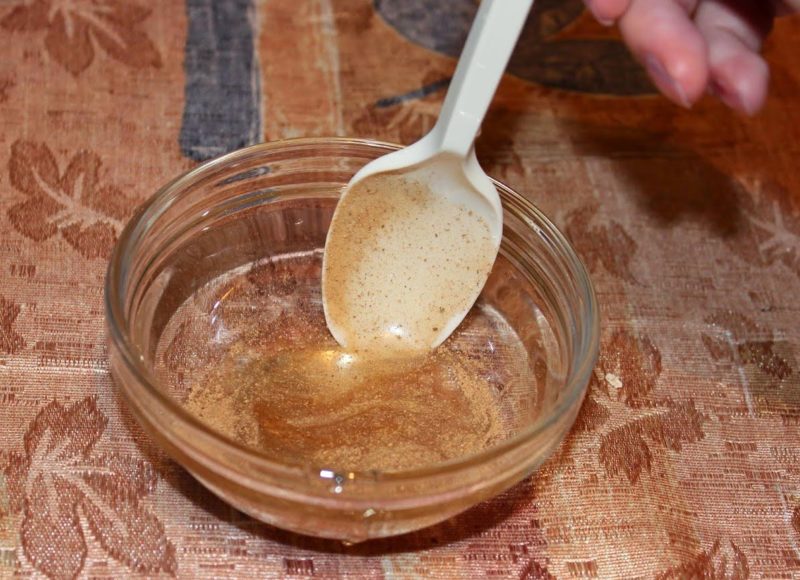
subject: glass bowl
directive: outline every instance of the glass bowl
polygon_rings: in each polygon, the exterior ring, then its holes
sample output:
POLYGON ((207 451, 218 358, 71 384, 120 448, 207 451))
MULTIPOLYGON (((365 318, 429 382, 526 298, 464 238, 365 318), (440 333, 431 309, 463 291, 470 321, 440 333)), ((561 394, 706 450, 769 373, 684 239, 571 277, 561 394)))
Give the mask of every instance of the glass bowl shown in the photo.
POLYGON ((479 452, 446 461, 392 471, 340 471, 334 465, 281 462, 207 426, 183 407, 195 384, 219 362, 248 329, 271 324, 265 313, 287 313, 299 302, 319 309, 319 264, 329 223, 339 194, 354 173, 370 160, 397 149, 395 145, 356 139, 297 139, 251 146, 200 165, 162 188, 139 210, 122 233, 111 260, 106 279, 106 309, 111 373, 134 415, 153 439, 207 488, 233 506, 262 521, 291 531, 352 542, 401 534, 437 523, 505 490, 533 472, 566 435, 578 412, 597 356, 599 321, 596 298, 584 267, 558 229, 523 196, 496 182, 504 207, 504 233, 498 261, 476 307, 477 318, 486 315, 495 334, 466 330, 461 338, 471 347, 505 362, 509 348, 518 354, 512 370, 495 369, 493 396, 504 416, 504 436, 479 452))

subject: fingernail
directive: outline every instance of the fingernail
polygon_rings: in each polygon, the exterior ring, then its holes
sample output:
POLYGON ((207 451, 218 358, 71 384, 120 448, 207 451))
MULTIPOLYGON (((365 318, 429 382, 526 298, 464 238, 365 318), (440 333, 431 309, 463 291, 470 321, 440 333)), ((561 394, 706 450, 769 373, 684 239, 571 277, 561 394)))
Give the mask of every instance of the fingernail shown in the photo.
POLYGON ((732 109, 742 112, 749 116, 753 116, 756 112, 752 106, 748 105, 736 91, 731 90, 725 85, 715 80, 709 84, 709 92, 721 100, 725 104, 732 109))
POLYGON ((587 6, 595 18, 600 24, 604 26, 609 27, 613 26, 616 22, 612 19, 606 18, 599 15, 596 9, 595 4, 593 0, 587 0, 587 6))
POLYGON ((644 58, 644 63, 653 81, 655 82, 659 89, 672 99, 686 108, 691 108, 691 104, 682 88, 669 74, 666 69, 658 58, 651 54, 647 54, 644 58))

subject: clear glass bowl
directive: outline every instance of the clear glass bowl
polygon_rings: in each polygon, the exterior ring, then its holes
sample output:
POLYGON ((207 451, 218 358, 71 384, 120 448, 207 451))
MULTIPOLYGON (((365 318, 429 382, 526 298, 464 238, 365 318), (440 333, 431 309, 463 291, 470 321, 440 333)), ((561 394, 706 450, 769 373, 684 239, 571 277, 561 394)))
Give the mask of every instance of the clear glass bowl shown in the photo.
MULTIPOLYGON (((207 427, 181 406, 197 379, 216 364, 245 329, 276 304, 288 305, 299 291, 295 277, 305 277, 312 301, 319 270, 312 265, 321 255, 327 230, 340 190, 364 163, 398 148, 391 144, 351 139, 298 139, 259 145, 240 150, 201 165, 160 189, 137 213, 122 233, 107 272, 106 303, 111 371, 131 410, 153 439, 209 489, 235 507, 269 524, 301 533, 354 542, 404 533, 437 523, 503 491, 533 472, 566 435, 579 409, 597 356, 599 320, 595 295, 584 267, 556 226, 520 195, 496 182, 504 207, 504 233, 499 259, 478 303, 483 312, 490 312, 506 330, 506 338, 521 348, 523 369, 498 387, 497 399, 507 420, 505 438, 481 452, 449 461, 403 471, 338 472, 330 466, 280 463, 207 427), (301 260, 298 271, 264 268, 267 257, 301 260)), ((493 353, 498 346, 478 333, 470 339, 477 347, 493 353)))

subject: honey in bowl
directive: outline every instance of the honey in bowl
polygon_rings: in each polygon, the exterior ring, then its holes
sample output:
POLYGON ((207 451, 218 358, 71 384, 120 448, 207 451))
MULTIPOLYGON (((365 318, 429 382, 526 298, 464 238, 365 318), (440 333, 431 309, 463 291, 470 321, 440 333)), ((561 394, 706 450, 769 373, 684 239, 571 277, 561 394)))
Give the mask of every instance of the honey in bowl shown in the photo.
POLYGON ((524 343, 496 310, 480 300, 454 334, 436 350, 413 353, 367 352, 340 348, 325 325, 320 293, 321 252, 316 251, 269 258, 254 266, 245 267, 210 282, 175 314, 166 333, 174 335, 158 358, 166 363, 162 370, 172 384, 182 385, 183 393, 176 393, 187 409, 210 428, 281 463, 351 471, 399 471, 428 466, 476 453, 512 434, 533 408, 530 385, 536 382, 524 343), (197 336, 215 336, 226 348, 210 343, 207 352, 186 353, 187 344, 197 349, 197 336), (180 369, 170 367, 170 360, 181 360, 180 369), (192 369, 191 358, 204 362, 192 369))
MULTIPOLYGON (((583 267, 553 225, 517 194, 498 184, 505 209, 502 248, 477 304, 446 345, 471 360, 485 361, 484 377, 500 420, 500 441, 481 453, 430 466, 405 452, 396 453, 411 470, 343 473, 346 468, 317 464, 311 447, 289 457, 278 457, 237 435, 236 421, 257 426, 254 401, 241 400, 242 416, 215 416, 212 424, 184 408, 226 367, 236 349, 248 348, 255 357, 270 357, 259 338, 280 320, 315 312, 321 328, 319 266, 326 235, 342 188, 360 167, 393 147, 349 139, 292 141, 255 146, 197 168, 164 188, 123 232, 109 268, 106 301, 109 330, 109 363, 115 380, 142 427, 200 482, 238 509, 272 525, 306 534, 355 541, 401 534, 441 521, 509 487, 541 464, 568 431, 582 399, 597 350, 597 305, 583 267), (370 506, 370 510, 353 509, 354 505, 370 506)), ((444 435, 451 426, 443 419, 433 429, 444 435)))

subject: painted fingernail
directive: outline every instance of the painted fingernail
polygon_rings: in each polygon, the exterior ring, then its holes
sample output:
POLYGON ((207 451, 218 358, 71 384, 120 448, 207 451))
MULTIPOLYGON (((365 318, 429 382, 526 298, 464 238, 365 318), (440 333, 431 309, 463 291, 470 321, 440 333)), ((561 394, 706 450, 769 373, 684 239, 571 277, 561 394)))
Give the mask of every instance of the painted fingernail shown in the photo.
POLYGON ((754 108, 747 103, 736 91, 730 89, 725 85, 713 79, 709 85, 709 92, 721 100, 725 104, 732 109, 743 112, 749 116, 753 116, 756 112, 754 108))
POLYGON ((691 103, 688 99, 686 94, 682 88, 669 74, 666 69, 658 58, 651 54, 644 55, 643 61, 652 79, 661 91, 674 101, 686 108, 691 108, 691 103))

